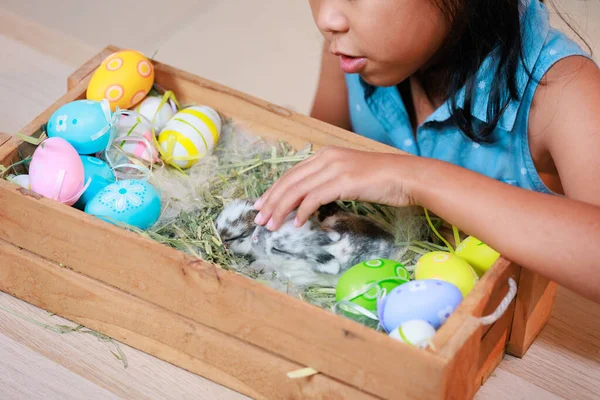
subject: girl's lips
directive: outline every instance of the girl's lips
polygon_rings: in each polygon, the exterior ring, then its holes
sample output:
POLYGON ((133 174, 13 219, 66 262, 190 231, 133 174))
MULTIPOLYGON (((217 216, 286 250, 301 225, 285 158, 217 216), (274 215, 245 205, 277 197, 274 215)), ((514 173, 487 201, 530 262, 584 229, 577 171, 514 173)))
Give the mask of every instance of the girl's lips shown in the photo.
POLYGON ((354 73, 358 73, 365 65, 367 61, 365 57, 353 57, 344 55, 340 55, 340 66, 343 71, 350 74, 354 73))

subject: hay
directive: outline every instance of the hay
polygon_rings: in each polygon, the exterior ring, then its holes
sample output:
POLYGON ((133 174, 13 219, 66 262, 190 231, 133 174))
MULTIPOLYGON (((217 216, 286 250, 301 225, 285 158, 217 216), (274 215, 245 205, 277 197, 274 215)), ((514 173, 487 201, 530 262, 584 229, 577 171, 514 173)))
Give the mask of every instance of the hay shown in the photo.
MULTIPOLYGON (((248 260, 233 254, 223 245, 214 223, 217 216, 228 202, 238 198, 256 199, 290 168, 314 153, 310 146, 297 152, 286 142, 270 142, 245 131, 231 120, 226 120, 223 125, 221 139, 211 154, 183 174, 175 169, 166 167, 155 169, 150 182, 161 191, 163 206, 162 213, 157 223, 150 229, 139 234, 260 282, 322 308, 331 309, 335 302, 335 287, 325 280, 319 285, 298 286, 290 279, 270 269, 255 269, 248 260)), ((359 202, 337 202, 348 211, 374 219, 396 234, 397 258, 411 273, 419 256, 429 251, 445 248, 429 240, 433 237, 420 207, 405 207, 399 208, 359 202)))
MULTIPOLYGON (((231 253, 223 244, 216 229, 214 221, 227 203, 237 198, 256 199, 290 168, 314 153, 310 145, 296 152, 288 143, 268 141, 247 131, 230 119, 223 121, 221 136, 219 142, 212 152, 184 173, 167 166, 152 166, 152 173, 149 181, 161 194, 162 205, 161 216, 155 225, 147 231, 126 227, 143 236, 257 281, 322 308, 331 310, 336 301, 334 284, 327 280, 317 285, 295 285, 289 277, 278 275, 276 269, 257 269, 246 259, 231 253)), ((430 251, 446 249, 433 234, 420 207, 405 207, 399 208, 359 202, 337 202, 348 211, 374 219, 395 233, 397 252, 394 258, 402 263, 412 273, 416 262, 421 255, 430 251)), ((2 176, 15 168, 11 166, 2 171, 2 176)), ((25 159, 18 164, 25 164, 29 159, 25 159)), ((369 326, 370 321, 362 321, 369 326)))

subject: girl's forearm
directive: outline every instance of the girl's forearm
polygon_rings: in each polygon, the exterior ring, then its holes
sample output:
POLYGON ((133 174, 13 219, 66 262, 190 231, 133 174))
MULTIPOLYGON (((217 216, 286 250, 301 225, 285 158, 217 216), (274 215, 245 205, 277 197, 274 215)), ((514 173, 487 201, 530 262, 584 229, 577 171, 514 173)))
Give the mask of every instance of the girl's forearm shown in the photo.
MULTIPOLYGON (((483 241, 507 258, 595 301, 600 303, 600 207, 562 197, 554 196, 525 190, 502 183, 465 169, 440 161, 410 156, 414 174, 406 188, 416 203, 430 210, 465 232, 483 241)), ((405 186, 407 181, 402 178, 405 186)))

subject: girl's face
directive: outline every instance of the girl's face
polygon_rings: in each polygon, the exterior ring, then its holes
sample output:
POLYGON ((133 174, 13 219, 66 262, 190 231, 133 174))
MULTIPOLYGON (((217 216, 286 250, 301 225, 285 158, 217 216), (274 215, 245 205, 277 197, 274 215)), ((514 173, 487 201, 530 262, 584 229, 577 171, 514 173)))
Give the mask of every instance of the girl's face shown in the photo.
POLYGON ((375 86, 393 86, 403 81, 426 65, 443 44, 448 33, 449 23, 439 7, 432 0, 309 0, 315 21, 330 47, 330 52, 340 57, 340 67, 347 73, 359 73, 364 80, 375 86))

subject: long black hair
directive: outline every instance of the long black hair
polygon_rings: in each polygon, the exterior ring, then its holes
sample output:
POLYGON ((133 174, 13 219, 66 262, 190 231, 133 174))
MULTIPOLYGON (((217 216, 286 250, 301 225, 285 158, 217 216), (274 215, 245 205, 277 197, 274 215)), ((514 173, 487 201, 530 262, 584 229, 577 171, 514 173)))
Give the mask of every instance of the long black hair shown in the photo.
MULTIPOLYGON (((435 0, 438 6, 447 17, 450 23, 450 32, 446 42, 436 57, 431 67, 425 73, 423 81, 426 93, 450 100, 452 118, 461 130, 471 139, 481 143, 494 141, 491 136, 503 112, 511 100, 519 98, 517 83, 517 70, 521 62, 531 77, 530 66, 525 65, 523 58, 520 12, 521 0, 435 0), (487 113, 488 122, 478 129, 474 128, 473 118, 471 113, 476 74, 482 63, 491 51, 497 51, 499 58, 491 87, 487 113), (457 106, 456 95, 463 86, 465 90, 464 107, 457 106), (433 75, 436 79, 426 79, 433 75)), ((566 24, 585 42, 585 41, 563 17, 566 24)))

